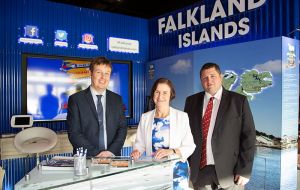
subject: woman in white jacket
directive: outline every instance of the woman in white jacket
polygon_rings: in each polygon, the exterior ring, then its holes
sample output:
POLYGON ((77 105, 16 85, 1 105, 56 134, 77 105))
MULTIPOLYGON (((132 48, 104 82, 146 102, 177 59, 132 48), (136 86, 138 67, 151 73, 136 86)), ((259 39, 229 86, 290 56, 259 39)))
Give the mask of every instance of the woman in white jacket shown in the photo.
POLYGON ((174 87, 171 81, 165 78, 160 78, 155 81, 151 91, 151 97, 155 104, 155 109, 146 113, 142 114, 140 122, 137 131, 136 140, 131 155, 134 159, 138 159, 145 151, 147 156, 152 156, 157 159, 160 159, 164 157, 175 155, 182 159, 176 163, 174 170, 173 189, 183 189, 187 187, 188 183, 188 164, 186 160, 193 152, 195 148, 193 137, 190 130, 188 115, 184 112, 170 107, 170 101, 175 98, 175 92, 174 87), (178 171, 178 176, 176 173, 176 168, 178 171))

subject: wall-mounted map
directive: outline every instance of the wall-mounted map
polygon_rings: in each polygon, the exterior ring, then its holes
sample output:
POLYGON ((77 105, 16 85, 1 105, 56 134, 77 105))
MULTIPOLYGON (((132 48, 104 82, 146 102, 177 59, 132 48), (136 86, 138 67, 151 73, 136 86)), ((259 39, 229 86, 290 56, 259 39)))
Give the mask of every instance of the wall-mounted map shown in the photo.
POLYGON ((256 94, 260 94, 265 89, 273 85, 272 79, 272 75, 271 72, 266 71, 262 72, 260 72, 254 69, 251 70, 247 70, 245 71, 239 76, 236 72, 232 71, 225 71, 223 75, 223 86, 228 90, 234 91, 243 95, 247 96, 249 100, 252 100, 256 94), (233 88, 236 84, 239 80, 239 83, 237 87, 233 88))

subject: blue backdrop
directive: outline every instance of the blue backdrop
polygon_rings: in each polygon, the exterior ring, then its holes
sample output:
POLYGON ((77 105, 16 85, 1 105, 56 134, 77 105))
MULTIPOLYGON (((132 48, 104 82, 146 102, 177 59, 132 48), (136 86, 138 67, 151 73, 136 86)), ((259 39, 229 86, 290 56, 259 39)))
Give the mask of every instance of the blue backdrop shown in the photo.
MULTIPOLYGON (((1 106, 0 121, 0 134, 14 133, 19 130, 10 128, 10 119, 12 115, 21 114, 21 107, 22 99, 21 95, 22 85, 21 58, 22 53, 28 53, 48 55, 56 55, 89 58, 97 56, 105 56, 110 59, 119 60, 129 60, 133 62, 132 72, 133 86, 133 117, 127 120, 129 124, 137 124, 141 114, 144 110, 145 99, 144 64, 148 59, 148 21, 144 19, 88 9, 66 5, 43 0, 38 1, 30 0, 3 0, 0 10, 1 14, 0 18, 3 29, 0 32, 1 39, 0 48, 0 68, 1 72, 0 81, 0 102, 1 106), (139 53, 137 54, 112 52, 107 49, 107 37, 114 37, 137 40, 139 41, 139 53), (24 26, 29 25, 37 26, 39 30, 39 39, 44 41, 44 45, 38 45, 18 43, 18 38, 24 37, 24 26), (89 33, 94 35, 94 44, 98 46, 99 50, 94 50, 78 49, 77 45, 82 42, 82 34, 89 33), (55 30, 65 30, 68 34, 68 40, 69 47, 65 48, 61 47, 55 47, 54 42, 55 30)), ((34 124, 51 128, 57 131, 66 129, 65 122, 40 122, 34 124)))

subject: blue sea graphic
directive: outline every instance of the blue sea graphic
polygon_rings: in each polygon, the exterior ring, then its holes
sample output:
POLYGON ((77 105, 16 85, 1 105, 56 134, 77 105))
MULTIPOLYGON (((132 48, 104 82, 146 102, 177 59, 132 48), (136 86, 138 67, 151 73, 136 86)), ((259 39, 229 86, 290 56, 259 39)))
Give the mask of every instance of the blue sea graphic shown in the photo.
POLYGON ((297 190, 297 149, 292 149, 282 150, 263 147, 257 147, 256 155, 254 161, 251 178, 245 189, 248 190, 297 190))

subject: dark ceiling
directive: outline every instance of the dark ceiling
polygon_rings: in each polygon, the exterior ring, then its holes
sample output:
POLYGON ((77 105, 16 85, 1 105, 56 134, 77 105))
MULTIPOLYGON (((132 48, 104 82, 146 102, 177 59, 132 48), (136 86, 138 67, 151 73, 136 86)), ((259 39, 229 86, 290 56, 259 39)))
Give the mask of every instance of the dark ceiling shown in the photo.
POLYGON ((67 4, 73 5, 81 7, 101 10, 109 12, 119 13, 136 17, 146 18, 148 19, 179 9, 200 1, 201 0, 159 0, 161 1, 155 0, 150 1, 142 0, 49 0, 49 1, 67 4))

